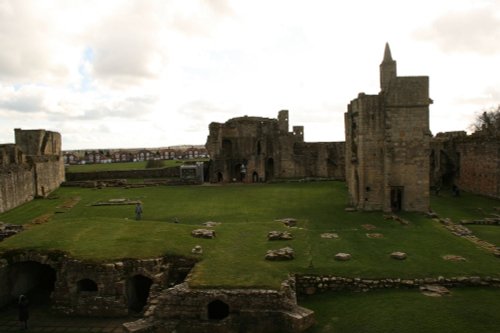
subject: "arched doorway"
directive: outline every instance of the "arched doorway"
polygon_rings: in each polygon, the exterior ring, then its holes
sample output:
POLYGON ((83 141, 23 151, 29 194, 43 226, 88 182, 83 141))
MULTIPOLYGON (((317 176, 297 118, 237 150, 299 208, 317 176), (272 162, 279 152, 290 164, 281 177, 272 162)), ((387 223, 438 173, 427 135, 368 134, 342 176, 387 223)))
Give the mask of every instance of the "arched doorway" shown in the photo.
POLYGON ((258 173, 254 171, 252 175, 252 181, 253 183, 257 183, 259 181, 258 174, 258 173))
POLYGON ((138 274, 128 279, 127 284, 127 288, 128 308, 132 311, 137 312, 141 312, 146 304, 149 296, 149 292, 153 281, 149 278, 138 274))
POLYGON ((12 264, 9 268, 9 275, 10 295, 13 300, 18 298, 22 294, 28 297, 30 304, 46 304, 50 303, 52 293, 54 290, 56 279, 56 271, 51 266, 34 261, 26 261, 12 264))
POLYGON ((222 301, 218 300, 214 300, 208 304, 208 319, 215 320, 221 320, 226 318, 229 314, 229 305, 222 301))
POLYGON ((222 172, 217 172, 217 182, 223 182, 223 176, 222 172))

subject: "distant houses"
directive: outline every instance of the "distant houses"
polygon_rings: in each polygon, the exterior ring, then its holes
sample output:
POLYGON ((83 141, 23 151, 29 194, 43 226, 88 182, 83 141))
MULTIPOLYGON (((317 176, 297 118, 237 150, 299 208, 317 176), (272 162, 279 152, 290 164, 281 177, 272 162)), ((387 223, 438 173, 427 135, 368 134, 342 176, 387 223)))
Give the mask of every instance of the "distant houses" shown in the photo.
POLYGON ((209 157, 207 150, 202 146, 183 146, 181 147, 177 147, 142 149, 133 149, 79 150, 63 151, 63 156, 64 164, 68 165, 79 164, 115 163, 118 162, 132 162, 154 160, 173 160, 178 159, 187 160, 205 158, 209 157))

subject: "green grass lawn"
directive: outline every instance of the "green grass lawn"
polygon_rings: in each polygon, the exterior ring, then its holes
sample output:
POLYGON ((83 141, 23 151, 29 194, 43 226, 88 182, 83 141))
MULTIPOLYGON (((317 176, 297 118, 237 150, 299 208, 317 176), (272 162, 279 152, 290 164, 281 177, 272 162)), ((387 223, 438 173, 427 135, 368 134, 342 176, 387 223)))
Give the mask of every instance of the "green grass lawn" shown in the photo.
MULTIPOLYGON (((382 213, 345 212, 346 188, 343 182, 315 182, 214 186, 150 187, 129 189, 113 188, 97 189, 61 188, 52 195, 53 199, 39 199, 0 215, 0 221, 25 224, 41 216, 52 216, 50 222, 33 226, 29 230, 0 243, 0 250, 27 248, 46 250, 56 249, 65 251, 78 258, 101 261, 128 258, 152 257, 166 254, 190 256, 193 245, 202 245, 204 252, 194 270, 191 285, 198 287, 266 287, 277 288, 288 273, 335 274, 341 276, 356 276, 369 278, 480 275, 498 276, 500 272, 498 259, 467 241, 452 235, 437 222, 420 214, 402 214, 410 223, 407 227, 392 220, 385 220, 382 213), (267 233, 272 230, 287 230, 281 223, 274 220, 287 217, 298 218, 298 228, 290 229, 295 238, 290 241, 267 241, 267 233), (93 202, 124 198, 143 201, 143 221, 134 221, 134 206, 90 206, 93 202), (265 251, 290 245, 295 251, 296 259, 288 262, 271 262, 264 260, 265 251), (222 222, 215 229, 218 236, 213 240, 191 238, 190 232, 206 221, 222 222), (441 257, 447 254, 456 254, 467 258, 466 262, 445 262, 441 257), (350 261, 338 262, 333 259, 336 252, 350 252, 354 258, 350 261), (388 255, 395 250, 409 253, 406 261, 391 260, 388 255), (324 239, 319 236, 325 232, 336 232, 340 239, 324 239), (380 239, 370 239, 365 234, 374 232, 385 235, 380 239), (370 231, 363 228, 364 223, 374 225, 377 229, 370 231), (68 203, 76 198, 76 205, 70 209, 68 203), (177 218, 181 223, 172 223, 177 218)), ((443 196, 431 199, 433 207, 441 216, 455 219, 481 217, 481 212, 493 211, 493 207, 500 206, 498 201, 464 194, 460 199, 443 196)))
MULTIPOLYGON (((147 161, 139 161, 135 162, 126 162, 108 163, 104 163, 77 165, 70 165, 66 167, 66 172, 69 173, 87 172, 108 171, 138 170, 146 169, 147 161)), ((206 161, 206 159, 198 159, 194 160, 162 160, 164 167, 170 167, 179 166, 188 161, 190 162, 197 161, 206 161)))
POLYGON ((315 311, 317 325, 307 331, 307 333, 408 333, 435 332, 472 333, 487 333, 498 332, 500 321, 500 289, 458 288, 452 289, 451 296, 437 298, 425 296, 414 290, 395 290, 373 291, 365 293, 340 292, 317 295, 301 301, 300 305, 315 311))

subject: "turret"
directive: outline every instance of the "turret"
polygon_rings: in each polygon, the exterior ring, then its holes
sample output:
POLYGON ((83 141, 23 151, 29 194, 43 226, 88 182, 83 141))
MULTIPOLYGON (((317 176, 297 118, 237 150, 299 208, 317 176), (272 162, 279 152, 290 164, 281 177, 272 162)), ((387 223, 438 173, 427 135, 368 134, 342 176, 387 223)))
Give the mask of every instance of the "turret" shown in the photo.
POLYGON ((278 116, 279 130, 281 134, 288 133, 289 125, 289 115, 288 110, 281 110, 280 112, 279 110, 278 116))
POLYGON ((390 44, 386 43, 383 60, 380 66, 380 87, 382 91, 386 91, 389 86, 391 80, 397 76, 397 66, 396 61, 393 60, 392 57, 389 45, 390 44))

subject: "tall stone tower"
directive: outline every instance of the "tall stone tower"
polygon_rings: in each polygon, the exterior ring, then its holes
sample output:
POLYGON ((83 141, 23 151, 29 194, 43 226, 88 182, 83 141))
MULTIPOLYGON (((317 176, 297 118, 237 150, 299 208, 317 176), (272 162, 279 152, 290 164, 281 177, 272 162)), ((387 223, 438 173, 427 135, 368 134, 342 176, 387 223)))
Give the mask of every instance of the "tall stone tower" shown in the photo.
POLYGON ((429 106, 432 102, 429 96, 429 78, 425 76, 411 77, 398 77, 396 63, 392 58, 391 52, 388 44, 386 44, 383 60, 380 66, 380 79, 381 91, 376 95, 359 94, 357 98, 351 101, 345 114, 346 152, 346 179, 349 190, 349 200, 351 205, 360 210, 407 211, 429 211, 429 158, 431 134, 429 128, 429 106))

